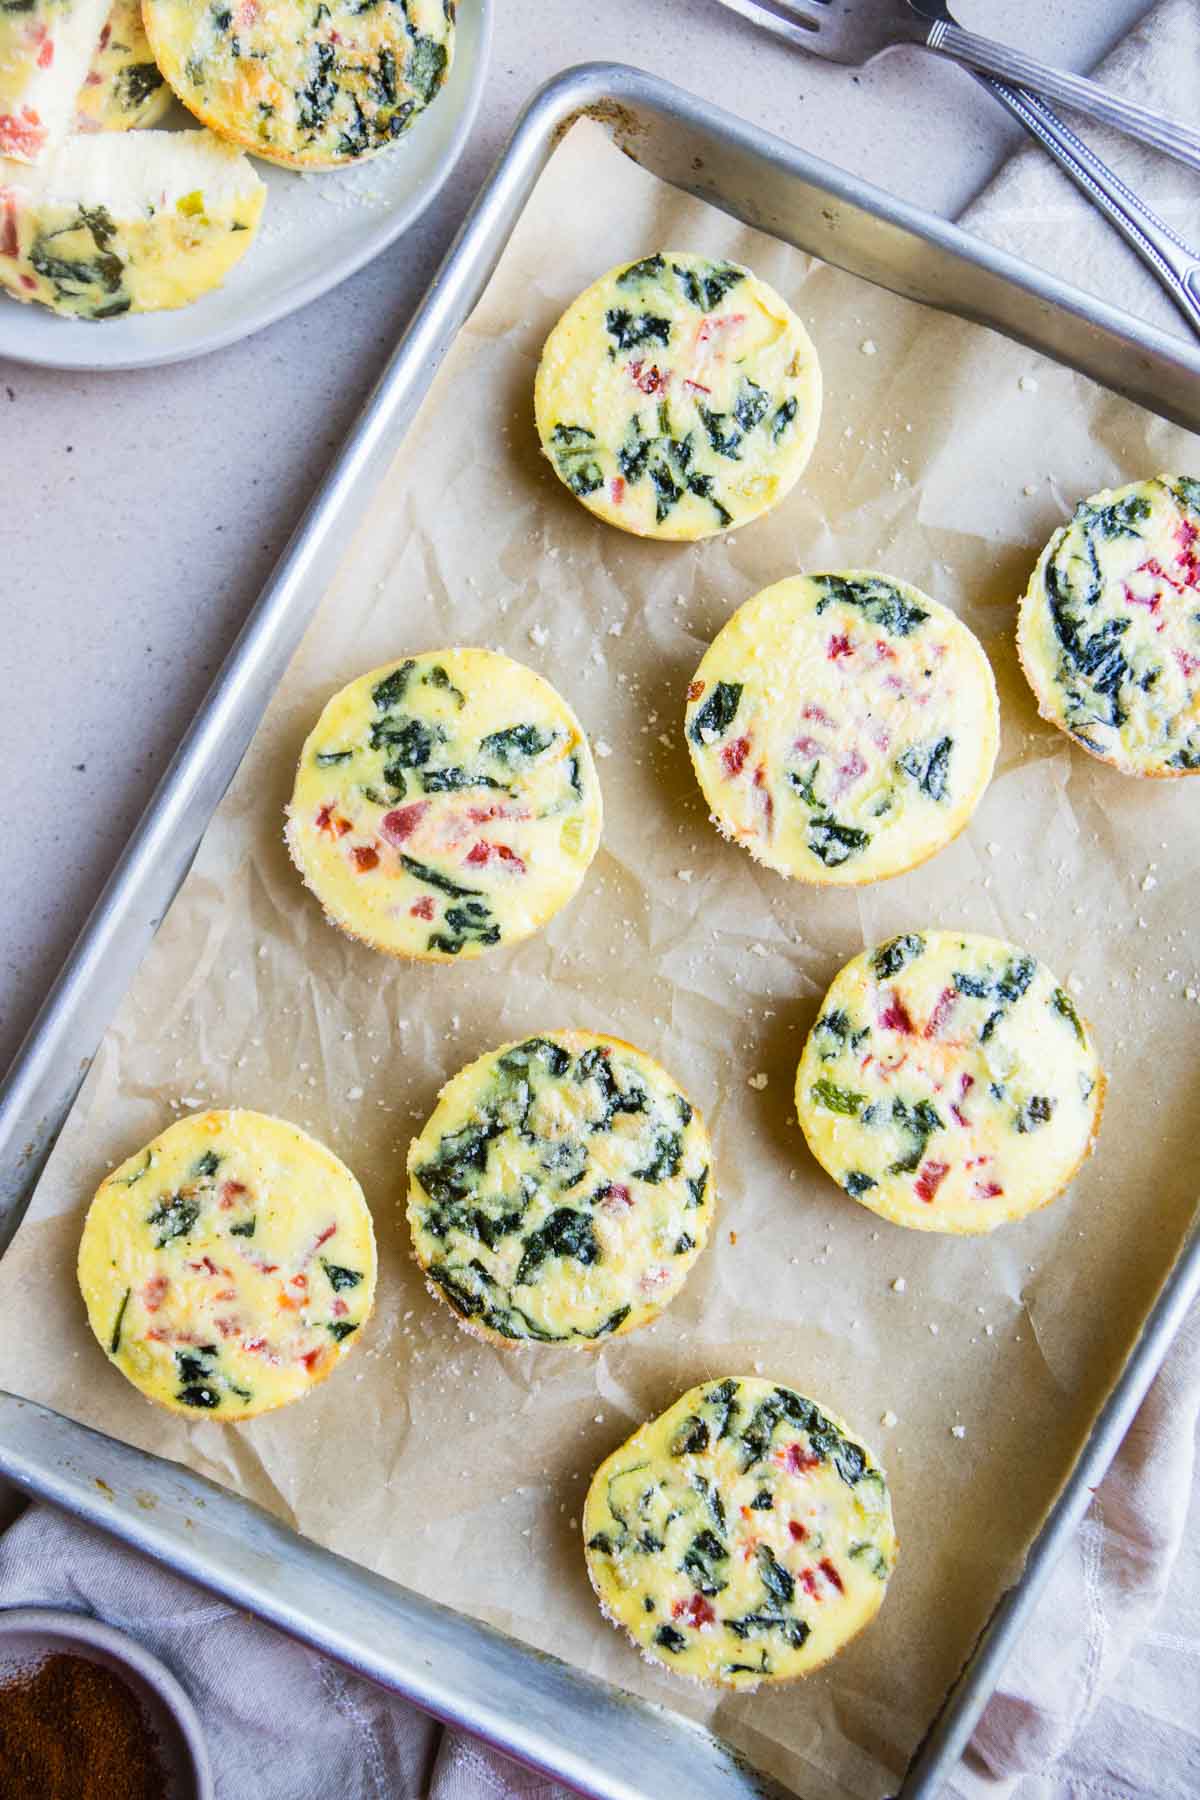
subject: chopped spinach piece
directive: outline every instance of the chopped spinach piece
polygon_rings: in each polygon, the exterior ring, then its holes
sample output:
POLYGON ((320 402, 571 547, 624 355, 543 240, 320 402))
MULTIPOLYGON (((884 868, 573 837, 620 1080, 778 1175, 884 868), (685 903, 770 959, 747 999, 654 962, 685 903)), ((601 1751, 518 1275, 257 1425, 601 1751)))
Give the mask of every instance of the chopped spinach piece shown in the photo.
POLYGON ((862 1561, 871 1573, 880 1580, 886 1580, 889 1573, 888 1563, 880 1550, 873 1544, 868 1541, 858 1541, 849 1546, 847 1553, 851 1559, 862 1561))
POLYGON ((837 575, 821 575, 812 578, 816 586, 822 590, 822 598, 817 602, 816 611, 819 615, 831 604, 838 602, 859 608, 868 622, 896 637, 907 637, 930 617, 928 612, 909 600, 891 583, 881 578, 856 578, 837 575))
POLYGON ((362 1279, 362 1273, 344 1266, 335 1264, 321 1258, 321 1264, 334 1291, 339 1292, 358 1286, 362 1279))
POLYGON ((622 477, 632 483, 643 477, 654 440, 646 436, 642 428, 640 417, 636 412, 630 420, 625 440, 617 453, 617 466, 622 477))
POLYGON ((499 1134, 500 1126, 493 1118, 482 1123, 468 1125, 455 1132, 445 1134, 441 1139, 435 1156, 413 1169, 413 1175, 432 1199, 441 1204, 463 1199, 476 1192, 479 1179, 486 1169, 490 1142, 499 1134))
POLYGON ((910 1136, 911 1147, 908 1153, 889 1166, 888 1174, 913 1173, 919 1168, 929 1139, 937 1129, 945 1129, 944 1123, 930 1100, 923 1099, 911 1107, 900 1097, 893 1099, 892 1110, 892 1121, 910 1136))
POLYGON ((655 1644, 675 1654, 686 1648, 686 1640, 683 1634, 674 1626, 667 1624, 663 1624, 658 1627, 654 1637, 655 1644))
POLYGON ((727 732, 737 713, 743 690, 743 684, 720 681, 715 684, 704 703, 693 716, 689 733, 695 743, 704 743, 727 732))
POLYGON ((794 1598, 795 1586, 793 1576, 778 1563, 769 1545, 760 1543, 757 1550, 757 1559, 764 1588, 769 1598, 782 1606, 790 1604, 794 1598))
POLYGON ((574 1335, 591 1340, 596 1340, 617 1331, 629 1315, 632 1307, 626 1304, 617 1308, 597 1327, 589 1332, 576 1329, 574 1335))
POLYGON ((826 867, 836 867, 848 860, 851 855, 869 845, 872 835, 861 828, 845 825, 828 813, 810 820, 807 839, 808 847, 826 867))
POLYGON ((1071 524, 1082 525, 1086 537, 1093 533, 1108 541, 1124 538, 1139 539, 1143 534, 1136 528, 1148 519, 1152 510, 1150 501, 1143 494, 1134 494, 1104 506, 1098 506, 1086 500, 1077 505, 1071 524))
POLYGON ((1029 1098, 1017 1113, 1015 1122, 1017 1131, 1026 1135, 1049 1121, 1053 1113, 1055 1103, 1051 1097, 1035 1095, 1029 1098))
POLYGON ((996 983, 996 993, 1002 999, 1011 1003, 1023 998, 1029 987, 1036 971, 1036 965, 1033 958, 1026 956, 1021 956, 1010 961, 996 983))
POLYGON ((1086 1036, 1082 1022, 1070 996, 1061 988, 1056 988, 1051 997, 1051 1004, 1054 1010, 1070 1024, 1078 1041, 1082 1045, 1086 1043, 1086 1036))
MULTIPOLYGON (((339 87, 333 73, 336 66, 336 53, 333 44, 318 39, 312 46, 311 59, 311 73, 308 81, 297 93, 297 115, 300 126, 311 135, 315 135, 331 116, 338 97, 339 87)), ((226 28, 232 16, 229 12, 214 17, 219 25, 222 18, 226 21, 226 28)))
POLYGON ((498 1059, 498 1067, 507 1073, 526 1074, 534 1063, 540 1064, 553 1078, 562 1078, 570 1067, 570 1056, 562 1047, 543 1037, 534 1037, 514 1046, 498 1059))
POLYGON ((774 441, 778 443, 795 419, 798 409, 798 403, 795 397, 790 397, 779 406, 774 415, 771 427, 771 434, 774 441))
POLYGON ((352 1322, 345 1319, 337 1319, 327 1323, 326 1327, 336 1342, 341 1342, 358 1328, 357 1322, 352 1322))
POLYGON ((767 392, 748 377, 743 376, 734 408, 734 415, 744 434, 748 433, 759 424, 769 409, 770 401, 767 392))
POLYGON ((183 1387, 176 1395, 176 1399, 184 1405, 206 1409, 217 1409, 220 1404, 220 1395, 215 1388, 207 1384, 195 1383, 183 1387))
POLYGON ((587 1542, 587 1548, 609 1556, 614 1555, 615 1547, 612 1537, 607 1532, 601 1531, 594 1534, 587 1542))
POLYGON ((943 736, 932 744, 912 745, 898 758, 897 766, 931 799, 939 803, 946 798, 950 762, 953 740, 950 736, 943 736))
POLYGON ((668 345, 670 336, 670 323, 667 318, 645 312, 635 316, 626 308, 612 308, 606 312, 605 323, 608 333, 615 338, 618 346, 622 350, 636 348, 648 343, 656 343, 664 348, 668 345))
POLYGON ((673 1255, 682 1255, 695 1248, 695 1239, 685 1231, 678 1236, 673 1247, 673 1255))
POLYGON ((120 106, 127 110, 134 110, 141 107, 162 85, 164 79, 161 72, 153 61, 127 65, 117 73, 114 83, 114 91, 120 106))
POLYGON ((812 1085, 811 1096, 823 1109, 844 1116, 857 1116, 866 1103, 866 1095, 839 1086, 828 1079, 822 1078, 812 1085))
POLYGON ((115 1357, 119 1349, 124 1318, 132 1290, 127 1288, 118 1308, 110 1341, 109 1354, 115 1357))
POLYGON ((689 1196, 688 1205, 689 1209, 703 1206, 710 1171, 707 1165, 699 1176, 687 1178, 686 1185, 689 1196))
POLYGON ((322 767, 328 767, 344 763, 352 759, 355 753, 352 749, 336 751, 325 751, 317 752, 314 759, 317 766, 322 767))
POLYGON ((708 1391, 703 1397, 706 1404, 721 1411, 720 1427, 717 1431, 717 1442, 732 1434, 733 1422, 739 1411, 737 1396, 739 1384, 732 1378, 728 1378, 708 1391))
POLYGON ((762 1631, 778 1630, 790 1647, 797 1649, 802 1648, 812 1629, 806 1620, 793 1618, 777 1612, 763 1611, 723 1620, 727 1627, 743 1640, 762 1631))
POLYGON ((409 659, 388 674, 372 690, 372 699, 376 707, 383 712, 390 711, 403 700, 411 677, 417 665, 415 660, 409 659))
POLYGON ((766 1488, 760 1490, 749 1504, 751 1510, 773 1510, 773 1496, 766 1488))
POLYGON ((743 1472, 765 1457, 776 1427, 784 1418, 806 1430, 816 1415, 816 1409, 796 1395, 783 1388, 777 1388, 758 1404, 748 1426, 741 1434, 743 1472))
POLYGON ((147 1216, 146 1223, 160 1230, 154 1246, 161 1250, 169 1241, 189 1235, 199 1218, 200 1204, 196 1200, 177 1194, 161 1201, 154 1211, 147 1216))
POLYGON ((419 881, 455 898, 479 897, 479 890, 463 886, 445 875, 405 853, 401 853, 400 861, 405 870, 419 881))
POLYGON ((141 1180, 151 1167, 152 1159, 151 1153, 147 1151, 145 1161, 132 1175, 121 1178, 112 1178, 114 1184, 129 1187, 141 1180))
POLYGON ((444 80, 448 62, 447 45, 427 36, 418 35, 413 38, 406 64, 406 80, 426 105, 431 101, 444 80))
POLYGON ((872 968, 877 976, 884 979, 893 977, 925 951, 925 940, 916 933, 908 933, 896 937, 877 948, 872 957, 872 968))
POLYGON ((554 742, 555 732, 542 732, 531 724, 525 723, 504 729, 488 735, 481 740, 481 750, 507 766, 515 760, 531 760, 542 754, 554 742))
POLYGON ((551 443, 555 446, 554 458, 564 482, 577 496, 582 497, 601 488, 604 483, 603 467, 595 453, 595 435, 586 427, 559 423, 551 434, 551 443))
POLYGON ((725 1509, 719 1489, 715 1482, 709 1482, 703 1475, 693 1474, 692 1479, 693 1485, 705 1502, 719 1532, 723 1532, 728 1528, 725 1509))
POLYGON ((604 1131, 611 1128, 614 1117, 618 1114, 638 1114, 646 1112, 648 1104, 645 1090, 636 1084, 627 1091, 621 1089, 612 1070, 610 1060, 600 1047, 594 1046, 581 1055, 576 1066, 575 1080, 580 1083, 593 1079, 599 1087, 604 1108, 603 1116, 591 1125, 591 1131, 604 1131))
POLYGON ((591 1218, 585 1213, 568 1208, 556 1208, 541 1226, 530 1234, 513 1281, 513 1287, 529 1285, 540 1270, 545 1261, 552 1257, 571 1258, 586 1266, 600 1260, 601 1252, 591 1218))
POLYGON ((730 289, 745 279, 745 271, 733 265, 708 264, 705 270, 696 270, 673 264, 673 270, 689 303, 703 311, 710 311, 716 308, 730 289))
POLYGON ((193 1166, 192 1175, 198 1179, 208 1179, 215 1175, 222 1159, 219 1153, 209 1150, 202 1155, 193 1166))
POLYGON ((697 408, 713 451, 730 460, 740 460, 740 448, 744 434, 735 420, 731 427, 728 423, 730 414, 714 412, 701 401, 697 408))
POLYGON ((656 521, 662 523, 669 515, 670 511, 683 495, 684 488, 676 482, 666 464, 661 461, 655 461, 649 468, 650 479, 656 493, 656 521))
POLYGON ((853 1170, 848 1172, 843 1176, 842 1183, 844 1190, 854 1198, 860 1198, 867 1192, 878 1185, 875 1179, 864 1172, 853 1170))
POLYGON ((659 252, 628 266, 616 280, 616 286, 628 286, 641 285, 644 281, 657 279, 665 269, 665 260, 659 252))
POLYGON ((435 744, 442 734, 439 727, 431 728, 415 718, 404 719, 389 715, 372 724, 370 735, 371 749, 387 749, 390 767, 385 768, 385 778, 394 785, 403 786, 403 775, 396 777, 392 770, 419 769, 429 762, 435 744))
POLYGON ((681 1456, 687 1454, 699 1454, 708 1448, 710 1441, 710 1432, 707 1422, 698 1415, 693 1414, 684 1420, 673 1435, 670 1447, 672 1456, 681 1456))
POLYGON ((486 789, 503 792, 509 792, 502 783, 488 775, 458 767, 451 767, 442 769, 422 770, 419 777, 422 793, 452 792, 475 789, 486 789))
POLYGON ((246 1220, 230 1225, 230 1235, 249 1239, 254 1236, 256 1228, 256 1215, 246 1220))
POLYGON ((686 1573, 700 1593, 710 1597, 722 1591, 729 1583, 717 1565, 728 1562, 728 1547, 711 1529, 704 1528, 693 1538, 680 1563, 681 1571, 686 1573))
POLYGON ((713 490, 713 481, 711 476, 699 473, 692 473, 687 478, 686 484, 688 491, 700 498, 708 500, 716 512, 721 525, 726 528, 731 524, 733 516, 717 497, 713 490))
POLYGON ((683 1141, 681 1133, 659 1131, 656 1135, 647 1164, 632 1171, 635 1177, 652 1184, 675 1178, 681 1166, 683 1151, 683 1141))

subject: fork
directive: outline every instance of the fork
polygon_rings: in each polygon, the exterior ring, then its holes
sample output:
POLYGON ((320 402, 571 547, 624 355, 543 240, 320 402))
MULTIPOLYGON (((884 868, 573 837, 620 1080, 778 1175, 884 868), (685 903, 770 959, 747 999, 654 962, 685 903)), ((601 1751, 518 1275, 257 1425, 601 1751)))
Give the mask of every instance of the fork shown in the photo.
MULTIPOLYGON (((987 75, 976 74, 976 79, 1028 130, 1088 198, 1103 213, 1152 272, 1196 334, 1200 336, 1200 257, 1115 174, 1038 96, 987 75)), ((842 62, 858 63, 860 54, 851 50, 852 38, 860 48, 869 35, 875 47, 867 56, 888 45, 878 42, 877 19, 854 22, 853 32, 825 30, 852 22, 845 0, 808 0, 822 15, 817 27, 795 23, 802 0, 720 0, 727 8, 774 32, 802 51, 842 62)), ((923 0, 928 12, 936 8, 943 22, 954 24, 941 0, 923 0)), ((890 0, 908 12, 910 0, 890 0)), ((885 0, 876 0, 877 13, 885 0)))
POLYGON ((1200 132, 1115 95, 1090 80, 1055 69, 1025 54, 959 27, 941 0, 720 0, 726 6, 809 53, 858 67, 890 48, 908 44, 920 46, 1017 87, 1035 91, 1092 118, 1117 128, 1200 172, 1200 132))

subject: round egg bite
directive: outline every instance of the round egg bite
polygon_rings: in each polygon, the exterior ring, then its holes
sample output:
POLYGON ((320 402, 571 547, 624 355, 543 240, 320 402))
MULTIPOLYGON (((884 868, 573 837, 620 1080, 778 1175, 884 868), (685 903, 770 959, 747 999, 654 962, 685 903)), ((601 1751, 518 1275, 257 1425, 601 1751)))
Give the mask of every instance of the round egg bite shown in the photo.
POLYGON ((677 1295, 708 1238, 714 1206, 710 1143, 701 1115, 656 1061, 619 1039, 584 1031, 557 1031, 504 1046, 468 1065, 443 1088, 435 1111, 410 1149, 408 1215, 415 1253, 431 1292, 447 1303, 465 1329, 501 1345, 535 1342, 590 1347, 652 1321, 677 1295))
POLYGON ((595 766, 581 726, 566 702, 542 676, 502 655, 477 648, 424 653, 371 671, 332 696, 304 745, 285 829, 291 857, 332 921, 352 936, 393 955, 436 962, 474 958, 494 946, 517 944, 547 922, 576 892, 599 844, 603 809, 595 766))
POLYGON ((175 1412, 237 1423, 301 1398, 330 1374, 356 1342, 373 1306, 377 1257, 371 1217, 358 1182, 336 1156, 299 1127, 254 1111, 207 1111, 181 1119, 118 1167, 99 1188, 87 1215, 78 1257, 78 1276, 91 1328, 111 1361, 144 1395, 175 1412))
POLYGON ((694 540, 743 525, 771 508, 797 482, 812 453, 821 411, 821 378, 815 347, 784 299, 745 267, 685 253, 661 252, 611 270, 578 297, 559 320, 546 342, 535 382, 535 421, 544 451, 565 485, 598 517, 636 535, 667 540, 694 540))
POLYGON ((1038 561, 1020 607, 1017 642, 1021 665, 1035 693, 1039 712, 1096 757, 1131 775, 1164 778, 1200 773, 1200 481, 1185 476, 1163 475, 1097 494, 1079 503, 1071 519, 1054 533, 1038 561))
POLYGON ((589 1576, 606 1617, 625 1629, 645 1658, 684 1676, 741 1690, 803 1676, 832 1658, 871 1621, 881 1605, 898 1555, 888 1486, 872 1455, 843 1422, 790 1388, 756 1377, 731 1377, 692 1388, 661 1416, 644 1425, 596 1470, 586 1498, 582 1523, 589 1576))
POLYGON ((797 1117, 814 1156, 847 1193, 880 1216, 915 1229, 961 1234, 981 1233, 1043 1207, 1067 1185, 1094 1145, 1106 1085, 1090 1030, 1067 992, 1034 956, 1002 940, 977 934, 936 930, 904 934, 852 959, 836 976, 805 1046, 796 1078, 797 1117))
POLYGON ((177 96, 194 115, 220 135, 273 163, 310 169, 334 168, 372 156, 392 144, 436 97, 445 80, 453 56, 455 17, 454 0, 397 0, 383 5, 345 0, 231 0, 200 6, 193 0, 143 0, 143 18, 155 60, 177 96))
POLYGON ((152 56, 144 28, 140 0, 113 0, 86 78, 75 101, 77 131, 121 131, 152 126, 164 117, 173 103, 173 94, 152 56))
POLYGON ((998 702, 991 667, 977 639, 949 609, 909 585, 869 571, 797 575, 774 584, 747 601, 724 626, 705 655, 688 690, 685 735, 698 780, 718 828, 770 869, 820 886, 860 884, 900 874, 933 856, 966 826, 990 779, 998 746, 998 702))

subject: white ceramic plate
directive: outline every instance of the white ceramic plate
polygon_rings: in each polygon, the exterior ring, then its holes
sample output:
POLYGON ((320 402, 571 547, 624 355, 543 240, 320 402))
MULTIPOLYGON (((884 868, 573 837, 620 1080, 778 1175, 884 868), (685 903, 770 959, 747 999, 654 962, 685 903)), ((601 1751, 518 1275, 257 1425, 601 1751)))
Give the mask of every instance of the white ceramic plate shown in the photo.
MULTIPOLYGON (((23 305, 0 292, 0 356, 28 364, 72 370, 131 369, 187 359, 225 346, 291 313, 350 276, 403 232, 431 204, 459 157, 477 113, 488 64, 493 0, 459 0, 455 55, 444 90, 395 146, 358 166, 337 172, 302 174, 255 160, 269 190, 259 236, 223 286, 181 310, 89 322, 63 318, 36 304, 23 305)), ((166 125, 195 128, 196 122, 178 106, 166 125)))

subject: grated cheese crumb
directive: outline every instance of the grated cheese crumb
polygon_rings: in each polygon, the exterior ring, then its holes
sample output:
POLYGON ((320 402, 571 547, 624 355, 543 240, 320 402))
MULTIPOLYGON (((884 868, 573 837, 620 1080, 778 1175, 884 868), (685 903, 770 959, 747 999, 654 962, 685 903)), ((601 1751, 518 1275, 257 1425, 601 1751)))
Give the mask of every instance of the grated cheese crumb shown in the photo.
POLYGON ((748 1086, 757 1091, 763 1091, 768 1085, 768 1077, 766 1073, 760 1072, 749 1078, 748 1082, 748 1086))
POLYGON ((889 1429, 895 1426, 898 1422, 898 1418, 894 1411, 887 1409, 881 1416, 880 1422, 882 1426, 889 1429))
POLYGON ((898 1276, 892 1281, 891 1286, 893 1292, 900 1293, 904 1292, 906 1288, 906 1281, 904 1277, 898 1276))

